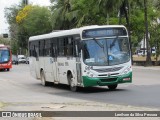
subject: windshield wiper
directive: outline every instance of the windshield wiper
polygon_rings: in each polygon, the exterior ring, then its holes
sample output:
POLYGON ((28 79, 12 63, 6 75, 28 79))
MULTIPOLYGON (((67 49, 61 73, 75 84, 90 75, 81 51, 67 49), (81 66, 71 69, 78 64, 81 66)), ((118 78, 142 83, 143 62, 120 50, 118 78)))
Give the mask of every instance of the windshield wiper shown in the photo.
POLYGON ((115 43, 118 38, 118 36, 116 36, 116 37, 110 46, 111 49, 113 46, 115 46, 115 43))
POLYGON ((97 39, 93 38, 94 41, 102 48, 104 48, 104 45, 100 43, 97 39))

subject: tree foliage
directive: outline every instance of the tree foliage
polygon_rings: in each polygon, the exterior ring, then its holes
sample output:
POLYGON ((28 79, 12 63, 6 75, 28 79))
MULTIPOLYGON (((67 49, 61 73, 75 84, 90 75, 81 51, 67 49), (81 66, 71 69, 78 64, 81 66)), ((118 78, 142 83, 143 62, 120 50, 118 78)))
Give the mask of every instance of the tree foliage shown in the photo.
POLYGON ((28 38, 31 36, 35 35, 44 34, 52 31, 51 22, 51 14, 50 10, 46 7, 43 7, 31 5, 24 5, 23 1, 21 5, 13 6, 9 7, 11 8, 6 8, 5 13, 5 15, 10 26, 10 28, 9 26, 12 42, 14 44, 11 44, 14 49, 14 51, 19 51, 18 48, 21 48, 23 52, 27 50, 24 50, 28 48, 28 38))
POLYGON ((44 34, 52 31, 51 22, 51 12, 47 9, 49 8, 37 6, 32 6, 32 8, 30 12, 29 12, 27 17, 24 20, 22 24, 22 26, 27 35, 30 36, 42 34, 44 34))
POLYGON ((16 17, 16 22, 20 24, 21 22, 22 24, 23 20, 25 20, 25 19, 29 13, 31 11, 32 7, 31 5, 29 5, 25 6, 22 10, 19 11, 17 16, 16 17))
POLYGON ((0 44, 9 45, 10 45, 10 39, 6 38, 4 38, 0 36, 0 44))
MULTIPOLYGON (((29 5, 24 4, 23 0, 21 5, 15 6, 9 7, 11 8, 6 9, 6 15, 7 20, 10 25, 10 30, 12 38, 17 39, 18 43, 18 47, 27 48, 28 37, 34 35, 42 34, 50 32, 53 30, 59 30, 70 29, 83 26, 92 25, 121 24, 125 25, 131 32, 131 41, 134 47, 136 47, 140 41, 144 38, 145 30, 144 20, 145 22, 144 15, 144 4, 143 0, 50 0, 52 4, 49 9, 44 7, 29 5)), ((159 0, 148 0, 148 6, 147 4, 148 12, 148 22, 149 32, 151 37, 150 42, 151 46, 158 46, 159 39, 155 37, 159 35, 159 31, 160 27, 158 21, 157 23, 157 18, 159 18, 160 14, 159 0)))

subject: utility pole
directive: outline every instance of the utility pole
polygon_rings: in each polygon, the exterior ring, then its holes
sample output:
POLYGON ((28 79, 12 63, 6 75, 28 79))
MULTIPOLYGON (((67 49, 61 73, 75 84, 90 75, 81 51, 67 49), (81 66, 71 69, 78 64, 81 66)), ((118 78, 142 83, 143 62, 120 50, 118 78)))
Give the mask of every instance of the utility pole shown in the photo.
POLYGON ((146 40, 147 53, 146 62, 146 66, 148 66, 152 65, 151 58, 151 54, 149 42, 148 31, 148 23, 147 10, 147 0, 144 0, 144 13, 145 27, 145 34, 146 38, 145 36, 146 40))

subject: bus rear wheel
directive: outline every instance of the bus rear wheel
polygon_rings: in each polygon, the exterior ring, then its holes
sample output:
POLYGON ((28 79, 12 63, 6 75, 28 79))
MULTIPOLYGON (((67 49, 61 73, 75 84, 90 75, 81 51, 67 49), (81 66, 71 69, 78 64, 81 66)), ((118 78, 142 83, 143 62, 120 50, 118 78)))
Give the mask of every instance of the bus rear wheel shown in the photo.
POLYGON ((108 85, 109 90, 115 90, 116 89, 118 85, 116 84, 114 85, 108 85))
POLYGON ((74 83, 73 81, 73 77, 72 74, 70 74, 67 76, 70 88, 70 89, 72 92, 76 92, 77 91, 77 87, 74 83))
POLYGON ((41 83, 43 86, 47 86, 48 84, 47 83, 49 82, 46 82, 44 71, 42 70, 40 74, 41 76, 41 83))
POLYGON ((7 67, 7 71, 10 71, 9 67, 8 69, 7 67))

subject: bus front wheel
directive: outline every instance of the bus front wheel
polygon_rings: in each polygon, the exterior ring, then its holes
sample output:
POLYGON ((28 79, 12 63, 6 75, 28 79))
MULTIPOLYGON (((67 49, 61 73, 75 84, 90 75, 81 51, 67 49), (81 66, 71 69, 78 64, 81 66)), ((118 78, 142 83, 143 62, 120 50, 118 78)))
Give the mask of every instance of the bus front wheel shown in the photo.
POLYGON ((115 90, 116 89, 118 85, 116 84, 114 85, 108 85, 108 88, 111 90, 115 90))
POLYGON ((70 74, 67 76, 70 88, 71 91, 76 92, 77 91, 77 87, 74 83, 73 81, 73 77, 72 74, 70 74))

